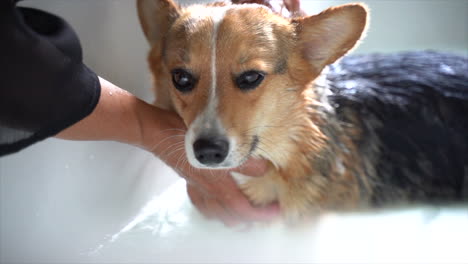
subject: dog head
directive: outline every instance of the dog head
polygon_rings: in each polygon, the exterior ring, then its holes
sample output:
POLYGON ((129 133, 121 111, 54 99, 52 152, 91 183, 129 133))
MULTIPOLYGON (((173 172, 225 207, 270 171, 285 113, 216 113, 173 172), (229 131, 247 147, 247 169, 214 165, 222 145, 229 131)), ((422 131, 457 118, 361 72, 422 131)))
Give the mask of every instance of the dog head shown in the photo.
POLYGON ((298 122, 308 122, 301 119, 304 106, 304 91, 308 89, 326 65, 333 63, 356 45, 366 28, 367 14, 366 7, 360 4, 350 4, 331 8, 317 15, 290 19, 277 15, 264 6, 255 4, 234 5, 219 3, 181 8, 171 0, 138 0, 138 12, 144 33, 151 46, 149 62, 154 79, 158 106, 174 110, 181 116, 188 128, 185 140, 186 156, 192 165, 199 168, 232 168, 238 166, 251 156, 260 156, 280 167, 291 145, 288 139, 297 137, 295 130, 298 122))

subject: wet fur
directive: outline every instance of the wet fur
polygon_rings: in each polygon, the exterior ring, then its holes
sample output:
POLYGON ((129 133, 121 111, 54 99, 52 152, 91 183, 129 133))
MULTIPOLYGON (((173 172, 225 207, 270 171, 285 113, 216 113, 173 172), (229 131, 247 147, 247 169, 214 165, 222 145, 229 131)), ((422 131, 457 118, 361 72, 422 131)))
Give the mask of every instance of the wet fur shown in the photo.
MULTIPOLYGON (((406 203, 436 203, 468 200, 468 170, 467 107, 468 97, 467 58, 438 53, 420 52, 390 55, 372 55, 347 57, 323 70, 354 47, 365 30, 367 22, 366 8, 360 5, 348 5, 329 9, 316 16, 286 20, 262 8, 252 11, 241 9, 229 15, 220 30, 236 34, 225 34, 217 41, 218 49, 230 51, 218 57, 221 80, 217 85, 222 87, 219 111, 223 114, 223 122, 233 129, 228 131, 244 141, 241 145, 246 153, 269 160, 271 166, 264 177, 252 178, 237 174, 233 175, 253 203, 262 205, 278 200, 286 218, 291 221, 306 219, 325 210, 349 210, 406 203), (233 88, 228 69, 231 65, 246 69, 260 67, 269 74, 263 85, 250 93, 242 93, 233 88), (269 41, 268 34, 264 29, 273 27, 274 41, 269 41), (237 53, 245 55, 233 61, 237 53), (261 40, 250 44, 251 40, 261 40)), ((203 70, 209 63, 209 55, 202 36, 180 41, 191 27, 191 20, 178 20, 179 16, 190 16, 190 12, 198 12, 196 8, 181 13, 173 2, 166 0, 139 0, 139 14, 145 34, 152 46, 149 59, 157 93, 157 105, 169 109, 175 109, 189 126, 206 103, 207 91, 201 88, 209 86, 203 70), (200 88, 188 95, 182 95, 174 91, 169 76, 170 68, 182 63, 201 70, 200 88), (155 3, 157 16, 148 13, 147 2, 155 3), (189 56, 199 56, 191 60, 189 56)), ((206 23, 198 27, 205 36, 211 34, 206 23)))
POLYGON ((288 177, 288 171, 284 171, 284 176, 280 177, 275 173, 266 176, 271 180, 263 178, 243 179, 242 188, 259 205, 278 199, 286 212, 288 219, 294 221, 312 216, 322 211, 374 208, 403 205, 464 203, 468 201, 468 81, 468 58, 451 54, 427 51, 423 52, 410 52, 386 55, 380 54, 349 56, 329 68, 310 88, 310 93, 305 94, 304 100, 310 103, 301 110, 308 113, 324 137, 315 138, 317 134, 313 133, 298 140, 297 145, 307 140, 325 141, 319 150, 296 154, 308 159, 311 170, 303 177, 294 178, 288 177))
MULTIPOLYGON (((366 196, 369 204, 373 206, 404 202, 419 203, 423 202, 436 203, 464 201, 468 198, 468 58, 445 53, 431 52, 408 52, 389 55, 378 54, 347 57, 337 64, 331 66, 327 75, 328 87, 332 93, 328 98, 334 110, 327 119, 337 120, 343 124, 358 127, 361 135, 352 141, 361 159, 362 174, 371 187, 366 196)), ((340 133, 332 128, 329 133, 335 136, 340 133)))

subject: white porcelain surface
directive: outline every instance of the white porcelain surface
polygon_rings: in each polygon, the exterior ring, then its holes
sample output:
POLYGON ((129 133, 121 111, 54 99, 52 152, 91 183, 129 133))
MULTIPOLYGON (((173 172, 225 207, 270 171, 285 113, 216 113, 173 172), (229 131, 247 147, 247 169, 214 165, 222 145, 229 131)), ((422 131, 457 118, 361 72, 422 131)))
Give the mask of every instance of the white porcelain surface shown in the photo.
MULTIPOLYGON (((159 160, 140 149, 113 142, 70 142, 54 139, 49 139, 14 155, 0 158, 0 263, 76 263, 115 262, 136 263, 194 262, 203 263, 271 262, 388 263, 432 263, 468 263, 468 223, 467 208, 437 210, 420 208, 393 212, 346 216, 326 215, 314 225, 300 229, 289 230, 278 224, 267 227, 256 227, 244 232, 227 229, 220 223, 203 219, 189 203, 181 181, 167 189, 178 177, 159 160), (151 211, 146 217, 141 217, 144 207, 151 211)), ((145 56, 148 48, 140 30, 133 0, 73 0, 36 0, 22 1, 22 5, 39 7, 65 17, 73 26, 81 38, 86 63, 102 76, 148 101, 152 100, 145 56)), ((426 48, 468 53, 468 0, 436 1, 369 1, 373 16, 368 38, 356 52, 393 51, 426 48)), ((315 13, 328 6, 346 1, 302 1, 308 13, 315 13)))
POLYGON ((134 263, 319 263, 468 263, 468 253, 466 249, 466 239, 468 235, 468 208, 420 208, 345 215, 329 214, 320 217, 316 223, 294 228, 288 227, 279 222, 268 225, 258 225, 235 230, 226 228, 220 223, 204 219, 191 205, 185 193, 185 182, 180 180, 165 192, 151 200, 147 204, 127 226, 89 253, 90 258, 98 261, 109 262, 126 261, 134 263))

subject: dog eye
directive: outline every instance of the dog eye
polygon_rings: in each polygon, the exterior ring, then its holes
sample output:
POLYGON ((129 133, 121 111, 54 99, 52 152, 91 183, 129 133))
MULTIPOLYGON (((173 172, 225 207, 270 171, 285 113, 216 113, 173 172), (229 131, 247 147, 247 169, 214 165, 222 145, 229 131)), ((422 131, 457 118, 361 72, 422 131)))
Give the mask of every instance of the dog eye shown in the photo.
POLYGON ((253 71, 246 71, 239 76, 235 79, 236 85, 242 90, 250 90, 256 88, 263 80, 265 75, 263 72, 253 71))
POLYGON ((175 88, 184 93, 189 92, 194 88, 196 81, 192 74, 185 70, 181 69, 176 69, 171 72, 172 74, 172 80, 175 87, 175 88))

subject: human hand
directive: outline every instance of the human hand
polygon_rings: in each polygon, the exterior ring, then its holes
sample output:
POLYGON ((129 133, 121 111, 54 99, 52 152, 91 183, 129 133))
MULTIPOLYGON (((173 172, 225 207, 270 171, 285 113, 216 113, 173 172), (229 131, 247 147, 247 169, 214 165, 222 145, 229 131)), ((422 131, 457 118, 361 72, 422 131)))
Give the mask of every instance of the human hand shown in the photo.
POLYGON ((240 190, 230 174, 231 170, 250 176, 262 176, 267 169, 267 162, 264 160, 250 159, 238 168, 229 170, 216 170, 198 169, 191 166, 187 160, 185 150, 184 142, 186 129, 185 126, 178 116, 174 113, 158 109, 159 113, 157 114, 159 126, 155 134, 153 130, 153 135, 150 140, 146 140, 146 148, 148 149, 174 169, 177 173, 187 181, 187 192, 192 202, 202 214, 209 218, 215 218, 221 220, 226 226, 234 226, 243 222, 262 221, 266 221, 271 220, 279 215, 279 207, 275 204, 260 208, 252 206, 248 199, 240 190))
POLYGON ((248 176, 261 176, 265 173, 267 166, 267 162, 263 160, 250 159, 239 168, 231 170, 200 170, 188 176, 187 183, 187 191, 192 202, 206 217, 220 219, 226 226, 234 226, 241 223, 259 221, 268 221, 273 219, 279 215, 279 208, 277 204, 272 204, 265 207, 254 207, 240 190, 230 175, 229 171, 236 171, 248 176))
POLYGON ((231 1, 235 4, 254 3, 263 5, 269 8, 274 12, 279 14, 285 17, 292 17, 303 16, 307 14, 301 9, 300 4, 300 0, 282 0, 282 3, 279 3, 279 1, 269 0, 233 0, 231 1))

